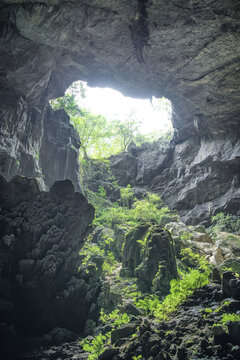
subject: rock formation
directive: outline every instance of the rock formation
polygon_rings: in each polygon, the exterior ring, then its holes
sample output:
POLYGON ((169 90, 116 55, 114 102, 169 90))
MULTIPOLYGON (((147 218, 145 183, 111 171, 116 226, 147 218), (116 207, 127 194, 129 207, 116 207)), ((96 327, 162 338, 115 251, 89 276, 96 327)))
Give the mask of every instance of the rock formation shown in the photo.
POLYGON ((240 22, 239 17, 240 5, 238 0, 208 1, 184 0, 179 3, 165 0, 103 1, 65 1, 61 0, 25 1, 3 0, 0 5, 0 40, 1 58, 0 81, 1 88, 0 99, 1 126, 0 155, 0 172, 9 179, 16 174, 39 177, 43 186, 51 186, 54 181, 68 177, 79 187, 76 177, 76 154, 72 146, 77 147, 70 126, 64 123, 64 135, 58 136, 59 131, 50 131, 52 121, 55 130, 56 116, 45 108, 49 99, 63 95, 65 89, 76 79, 88 81, 89 85, 107 86, 115 88, 130 96, 139 97, 164 96, 171 100, 173 107, 173 123, 175 130, 174 144, 170 162, 163 167, 153 164, 155 181, 154 186, 164 192, 172 206, 183 209, 183 214, 194 219, 206 218, 207 209, 222 209, 236 213, 239 208, 239 88, 240 22), (53 169, 50 177, 49 168, 53 169), (62 159, 66 160, 64 168, 62 159))
POLYGON ((219 136, 217 140, 210 136, 203 136, 199 144, 199 138, 193 137, 185 141, 177 143, 172 142, 168 148, 162 146, 161 142, 158 141, 152 144, 144 144, 129 151, 111 157, 111 166, 113 173, 123 186, 130 184, 135 187, 142 188, 159 193, 163 199, 172 209, 176 209, 186 223, 195 224, 202 222, 209 225, 209 219, 219 211, 239 214, 240 180, 239 151, 240 151, 238 134, 232 134, 230 139, 226 140, 225 136, 219 136))
POLYGON ((27 337, 40 336, 57 327, 76 332, 82 331, 86 320, 100 290, 100 285, 97 274, 83 274, 78 271, 80 259, 78 254, 88 227, 94 216, 94 209, 80 193, 75 193, 72 183, 68 180, 57 182, 51 187, 50 192, 41 192, 36 180, 15 176, 11 182, 6 182, 2 176, 0 180, 0 199, 1 203, 0 224, 0 303, 1 353, 6 347, 8 351, 16 351, 16 337, 27 337))
POLYGON ((123 249, 122 274, 126 271, 129 277, 137 277, 139 289, 144 292, 159 292, 161 297, 168 292, 170 282, 173 278, 177 278, 177 271, 175 255, 171 236, 169 232, 157 225, 149 226, 149 224, 142 224, 133 229, 127 234, 123 249))

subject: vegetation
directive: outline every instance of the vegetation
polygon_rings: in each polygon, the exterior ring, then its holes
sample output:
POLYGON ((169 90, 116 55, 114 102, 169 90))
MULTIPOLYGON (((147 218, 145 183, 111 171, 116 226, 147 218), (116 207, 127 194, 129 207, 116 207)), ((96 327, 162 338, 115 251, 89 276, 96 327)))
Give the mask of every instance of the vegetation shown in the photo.
POLYGON ((225 325, 229 322, 240 322, 240 314, 226 313, 224 313, 221 318, 220 322, 225 325))
MULTIPOLYGON (((166 296, 164 300, 160 301, 158 295, 143 294, 139 291, 137 289, 135 284, 125 287, 121 289, 122 293, 126 295, 126 298, 130 298, 134 300, 134 304, 140 309, 142 309, 147 316, 155 317, 159 321, 163 321, 168 320, 171 315, 176 312, 178 308, 194 291, 196 289, 209 283, 209 278, 211 271, 211 267, 205 258, 199 256, 193 253, 191 249, 185 249, 182 253, 183 258, 187 257, 191 258, 191 262, 195 262, 196 268, 190 268, 185 273, 181 273, 179 279, 173 280, 171 282, 170 294, 166 296)), ((111 324, 112 330, 106 334, 97 334, 93 340, 82 340, 81 343, 85 351, 89 352, 88 360, 95 360, 102 353, 105 346, 110 343, 111 331, 130 321, 130 317, 125 313, 121 313, 118 308, 107 315, 102 309, 100 319, 103 324, 111 324)), ((133 339, 136 335, 136 334, 133 335, 133 339)))
POLYGON ((109 250, 109 246, 113 239, 110 235, 107 234, 101 238, 103 239, 97 243, 92 243, 92 236, 90 235, 79 253, 81 260, 81 266, 78 270, 85 269, 88 271, 89 264, 90 265, 94 266, 97 271, 103 272, 106 274, 111 274, 113 270, 116 266, 117 262, 113 253, 109 250))
POLYGON ((212 216, 211 220, 212 224, 209 230, 214 234, 215 234, 220 231, 225 231, 239 235, 240 235, 240 219, 236 216, 229 214, 225 214, 221 212, 214 216, 212 216))
MULTIPOLYGON (((137 146, 145 142, 152 142, 158 140, 164 147, 170 142, 172 135, 172 130, 168 129, 164 132, 157 132, 144 135, 139 132, 140 121, 138 120, 133 112, 124 120, 114 119, 107 121, 105 117, 101 115, 92 113, 80 105, 82 100, 85 97, 86 91, 82 82, 77 82, 72 85, 63 97, 50 101, 50 104, 54 110, 64 109, 69 116, 72 124, 79 135, 81 140, 80 155, 80 160, 89 158, 100 159, 105 158, 126 150, 133 141, 137 146)), ((167 106, 166 100, 163 98, 159 100, 158 107, 167 106)))
POLYGON ((112 226, 123 224, 136 225, 140 222, 152 222, 157 223, 161 225, 169 221, 174 217, 176 221, 177 217, 178 218, 175 212, 173 212, 164 204, 159 195, 151 193, 147 193, 143 199, 139 200, 133 200, 133 193, 129 184, 128 187, 124 189, 121 189, 122 202, 126 206, 121 206, 117 203, 107 208, 102 211, 100 216, 95 219, 95 224, 103 224, 111 227, 112 226), (132 205, 129 209, 130 204, 130 200, 133 201, 132 205))
MULTIPOLYGON (((114 287, 115 294, 126 303, 130 301, 137 307, 140 314, 155 320, 154 324, 170 319, 178 310, 179 306, 185 302, 193 293, 197 289, 206 285, 210 282, 211 267, 207 260, 195 253, 190 249, 181 250, 181 260, 187 266, 182 271, 178 268, 178 278, 171 280, 169 294, 164 297, 157 293, 150 294, 139 291, 136 279, 128 278, 122 278, 117 271, 120 267, 118 262, 121 256, 117 259, 114 252, 115 233, 118 228, 124 229, 125 235, 140 224, 155 224, 163 226, 169 221, 178 220, 178 216, 165 205, 159 195, 147 192, 140 199, 136 199, 133 188, 129 185, 122 187, 118 185, 116 179, 112 176, 109 164, 105 158, 121 151, 126 151, 131 142, 140 144, 151 139, 153 142, 154 136, 143 136, 138 132, 139 122, 132 113, 123 123, 117 120, 107 121, 103 116, 94 114, 79 106, 76 99, 80 90, 82 99, 84 95, 84 86, 77 90, 73 89, 63 97, 52 101, 52 106, 55 110, 62 109, 66 110, 74 127, 80 135, 82 145, 80 150, 81 170, 82 168, 81 178, 83 193, 94 206, 96 210, 96 217, 93 223, 93 228, 100 226, 100 235, 90 234, 80 252, 81 264, 79 270, 86 273, 90 272, 109 281, 109 286, 114 287), (110 202, 107 197, 109 190, 119 189, 120 199, 115 203, 110 202), (88 179, 103 179, 103 173, 105 181, 96 182, 95 191, 90 190, 87 185, 88 179)), ((103 327, 107 324, 111 330, 106 333, 98 328, 94 337, 80 340, 84 351, 88 352, 88 359, 93 360, 98 358, 110 341, 112 331, 131 321, 131 317, 123 306, 113 305, 113 311, 108 313, 106 306, 102 305, 105 310, 101 309, 99 323, 103 327)), ((235 234, 240 234, 240 220, 229 214, 220 213, 212 217, 212 224, 210 231, 214 234, 219 231, 229 231, 235 234)), ((240 314, 223 313, 220 322, 224 327, 230 321, 240 321, 240 314)), ((204 316, 209 317, 217 312, 221 313, 226 310, 227 304, 223 303, 218 309, 205 309, 204 316)), ((140 251, 141 256, 145 246, 146 237, 137 241, 142 245, 140 251)), ((181 240, 187 240, 192 235, 189 231, 181 235, 181 240)), ((141 359, 142 355, 137 354, 131 358, 135 360, 141 359)), ((161 138, 162 143, 169 143, 168 134, 165 139, 161 138)), ((132 341, 136 338, 139 334, 132 334, 132 341)), ((159 264, 159 274, 163 265, 159 264)))
MULTIPOLYGON (((206 285, 210 282, 210 276, 212 271, 212 267, 206 259, 196 254, 190 249, 186 248, 181 251, 181 261, 187 266, 186 270, 182 271, 178 269, 179 278, 171 280, 169 294, 162 298, 157 294, 147 294, 140 292, 136 283, 136 279, 122 278, 118 274, 111 278, 111 283, 114 287, 121 298, 125 301, 129 299, 137 308, 141 310, 143 315, 151 319, 155 319, 154 323, 165 321, 170 319, 178 310, 180 305, 184 303, 194 292, 197 289, 206 285)), ((171 218, 177 219, 176 214, 170 211, 157 194, 146 193, 142 199, 135 199, 133 188, 129 185, 124 188, 120 188, 121 198, 118 203, 112 204, 106 198, 106 192, 104 187, 100 187, 95 195, 99 198, 104 200, 104 204, 98 206, 98 214, 94 222, 94 226, 101 226, 105 229, 115 229, 119 227, 125 228, 129 231, 141 222, 163 224, 167 221, 171 221, 171 218)), ((112 312, 107 313, 106 309, 101 311, 100 320, 101 325, 108 324, 112 330, 107 333, 97 333, 93 339, 82 340, 83 349, 89 353, 89 360, 97 359, 101 353, 105 350, 106 346, 110 345, 111 332, 120 326, 131 321, 131 316, 126 313, 120 306, 116 306, 112 312)), ((81 266, 86 266, 92 261, 96 261, 95 256, 102 258, 101 271, 105 274, 112 276, 118 265, 117 261, 114 254, 111 250, 111 246, 114 242, 114 232, 101 237, 98 243, 92 243, 91 236, 82 251, 81 256, 85 256, 85 263, 81 266)), ((219 324, 227 329, 228 321, 232 322, 239 321, 239 314, 224 313, 229 304, 226 300, 218 309, 205 309, 203 317, 206 318, 212 314, 222 314, 219 324)), ((133 334, 130 341, 135 341, 139 334, 133 334)), ((136 354, 133 358, 141 358, 141 355, 136 354)), ((191 233, 185 233, 184 237, 191 236, 191 233)))
POLYGON ((89 353, 88 360, 91 360, 98 359, 98 357, 103 351, 106 341, 109 340, 110 336, 110 333, 105 334, 107 335, 102 335, 100 332, 93 340, 84 339, 80 341, 81 344, 83 348, 83 350, 89 353))
POLYGON ((233 313, 227 313, 223 312, 221 316, 220 322, 218 323, 213 324, 213 327, 221 327, 226 331, 224 332, 229 333, 229 329, 228 327, 230 323, 239 323, 240 321, 240 315, 238 312, 237 314, 233 313))
POLYGON ((108 324, 106 323, 111 323, 111 325, 115 328, 119 327, 123 324, 125 324, 129 322, 130 320, 130 318, 127 313, 125 313, 121 314, 119 310, 120 309, 115 309, 115 310, 110 313, 111 314, 107 314, 102 310, 101 312, 100 319, 103 323, 108 324))
POLYGON ((104 323, 111 323, 112 329, 111 331, 107 333, 104 336, 101 332, 95 337, 91 340, 85 339, 81 340, 80 342, 83 348, 83 350, 89 353, 88 360, 91 360, 98 359, 98 356, 103 352, 104 348, 104 346, 108 343, 110 343, 110 338, 112 330, 116 329, 118 328, 123 324, 127 324, 130 320, 129 316, 125 313, 121 314, 118 309, 115 310, 109 314, 105 314, 102 310, 100 318, 103 324, 104 323))
POLYGON ((211 266, 205 258, 193 253, 191 249, 185 249, 181 251, 183 258, 188 258, 195 262, 196 268, 188 268, 188 271, 180 273, 180 279, 173 279, 170 283, 170 294, 166 296, 163 301, 159 301, 156 296, 148 296, 140 300, 135 303, 138 307, 144 310, 146 314, 153 314, 158 320, 163 321, 167 320, 188 297, 193 294, 194 290, 195 290, 209 283, 210 279, 209 279, 211 271, 211 266))

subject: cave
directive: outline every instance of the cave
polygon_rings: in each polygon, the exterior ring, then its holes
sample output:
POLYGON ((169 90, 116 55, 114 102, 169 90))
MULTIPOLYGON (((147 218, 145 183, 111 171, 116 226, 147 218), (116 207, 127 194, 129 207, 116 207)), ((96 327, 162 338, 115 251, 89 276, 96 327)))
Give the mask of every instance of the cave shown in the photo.
POLYGON ((118 174, 123 185, 143 186, 161 195, 170 208, 178 211, 183 221, 189 225, 209 224, 212 215, 222 212, 240 216, 240 193, 240 90, 240 4, 238 0, 207 1, 189 0, 178 1, 160 0, 106 1, 64 0, 37 1, 29 0, 2 0, 0 6, 0 45, 1 51, 0 74, 0 184, 1 216, 0 220, 1 250, 1 312, 7 333, 7 350, 14 348, 16 332, 37 335, 45 333, 55 326, 66 328, 79 332, 78 321, 92 311, 91 305, 99 294, 99 287, 89 286, 90 293, 87 305, 84 301, 75 313, 83 292, 77 273, 78 251, 94 215, 94 210, 81 193, 79 174, 78 150, 82 143, 70 122, 68 115, 62 110, 54 112, 49 105, 49 100, 62 96, 69 85, 78 80, 85 81, 91 86, 108 87, 118 90, 125 95, 137 98, 165 97, 172 102, 174 135, 170 150, 164 154, 139 149, 133 158, 132 153, 116 156, 112 161, 112 171, 118 174), (15 316, 30 309, 28 321, 24 322, 24 316, 15 316), (36 282, 44 293, 43 300, 39 301, 39 289, 36 282), (146 167, 141 165, 143 157, 147 163, 146 167), (22 303, 26 293, 28 300, 22 303), (133 171, 124 176, 129 168, 133 171))

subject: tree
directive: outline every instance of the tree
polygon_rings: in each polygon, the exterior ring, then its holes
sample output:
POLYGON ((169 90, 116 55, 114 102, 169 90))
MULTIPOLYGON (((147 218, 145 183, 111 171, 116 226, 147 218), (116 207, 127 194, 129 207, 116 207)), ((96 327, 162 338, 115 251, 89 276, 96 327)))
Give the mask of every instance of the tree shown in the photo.
POLYGON ((95 158, 101 158, 109 155, 109 151, 111 148, 110 140, 112 135, 111 127, 108 125, 107 121, 103 116, 99 115, 95 115, 85 110, 84 111, 82 116, 70 118, 75 129, 78 133, 80 137, 81 141, 80 156, 82 151, 82 157, 86 159, 90 157, 95 158))
POLYGON ((53 110, 64 109, 70 117, 71 122, 81 138, 80 158, 103 158, 126 150, 129 144, 133 141, 137 142, 137 138, 141 136, 138 131, 139 121, 136 120, 133 113, 124 121, 112 120, 114 121, 107 121, 106 118, 101 115, 96 115, 81 107, 77 104, 75 89, 70 89, 63 97, 50 101, 53 110))
POLYGON ((140 125, 140 121, 139 121, 135 118, 134 113, 131 113, 128 117, 128 118, 123 121, 114 120, 112 121, 112 125, 115 136, 115 141, 120 149, 120 151, 126 151, 128 146, 129 146, 132 141, 136 142, 137 139, 140 134, 139 133, 138 129, 140 125))
MULTIPOLYGON (((152 142, 161 137, 164 142, 169 142, 168 138, 164 139, 165 135, 158 132, 145 135, 141 134, 138 129, 139 129, 141 123, 133 112, 129 114, 125 120, 117 120, 107 121, 106 118, 101 115, 94 114, 80 106, 82 100, 85 96, 85 90, 83 82, 76 82, 69 88, 63 97, 49 101, 54 110, 63 109, 67 112, 70 117, 71 122, 78 133, 81 141, 80 158, 89 158, 89 157, 97 159, 104 158, 122 151, 126 151, 131 142, 135 142, 137 146, 145 142, 152 142)), ((160 99, 155 106, 156 108, 169 106, 169 103, 164 100, 166 99, 160 99)))
POLYGON ((69 116, 72 117, 83 116, 85 112, 84 109, 81 109, 78 104, 76 99, 80 94, 80 99, 84 99, 85 97, 86 90, 83 83, 80 81, 73 83, 68 89, 64 96, 56 99, 50 100, 50 104, 54 111, 55 110, 64 109, 69 116))
POLYGON ((70 118, 74 117, 81 116, 84 114, 84 110, 81 109, 78 105, 75 98, 75 95, 71 94, 65 94, 63 97, 55 99, 50 101, 50 104, 53 110, 55 110, 64 109, 66 112, 70 117, 70 118))

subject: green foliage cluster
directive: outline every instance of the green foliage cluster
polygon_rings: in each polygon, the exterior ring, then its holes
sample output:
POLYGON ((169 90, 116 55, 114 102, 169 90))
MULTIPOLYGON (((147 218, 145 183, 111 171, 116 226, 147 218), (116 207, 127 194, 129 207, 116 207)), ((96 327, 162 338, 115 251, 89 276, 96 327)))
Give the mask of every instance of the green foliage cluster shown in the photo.
POLYGON ((81 347, 82 345, 83 350, 89 353, 88 360, 93 360, 98 359, 99 355, 103 352, 104 348, 104 345, 108 342, 109 344, 110 333, 108 333, 104 335, 101 333, 99 333, 93 340, 89 340, 86 338, 80 341, 81 347))
POLYGON ((86 197, 90 203, 94 206, 96 216, 99 216, 105 209, 113 206, 113 203, 107 199, 107 192, 103 184, 107 184, 107 189, 111 191, 119 188, 116 179, 111 171, 109 160, 105 159, 98 160, 92 159, 84 159, 81 162, 80 177, 82 192, 86 197), (97 191, 90 190, 88 184, 91 183, 95 185, 100 184, 99 179, 103 180, 102 181, 102 185, 99 185, 97 191))
POLYGON ((136 301, 135 304, 146 312, 146 314, 153 314, 158 320, 163 321, 168 320, 172 313, 174 313, 177 309, 188 297, 192 295, 195 290, 209 283, 209 278, 211 271, 211 266, 205 258, 193 253, 191 249, 185 249, 180 252, 185 259, 187 257, 191 259, 191 262, 195 262, 197 268, 188 268, 188 271, 184 273, 181 273, 181 279, 173 279, 170 284, 170 294, 166 296, 163 301, 158 300, 157 296, 148 296, 140 300, 136 301))
POLYGON ((130 184, 128 184, 127 187, 122 187, 120 190, 121 202, 123 207, 130 208, 132 202, 134 198, 134 194, 133 189, 132 189, 130 184))
POLYGON ((204 311, 206 314, 204 316, 205 319, 206 315, 207 314, 218 313, 227 308, 231 303, 230 301, 223 301, 219 307, 215 309, 209 308, 205 308, 204 311))
MULTIPOLYGON (((157 295, 148 295, 146 296, 137 290, 136 284, 128 286, 121 290, 127 295, 125 296, 134 299, 134 304, 139 308, 143 310, 145 314, 153 316, 160 321, 166 321, 178 308, 194 291, 196 289, 209 283, 209 278, 211 271, 211 267, 205 258, 193 253, 191 249, 184 249, 182 253, 183 258, 191 258, 191 263, 195 263, 196 268, 190 268, 185 273, 181 273, 181 278, 176 280, 172 280, 170 286, 171 284, 170 294, 166 296, 164 300, 160 301, 157 295)), ((92 340, 87 340, 85 339, 81 341, 84 350, 90 353, 88 360, 96 360, 103 350, 105 345, 110 342, 111 331, 105 335, 99 334, 92 340)), ((117 328, 123 324, 128 323, 130 320, 129 316, 125 313, 120 313, 119 309, 116 309, 109 314, 102 311, 100 319, 104 323, 111 324, 112 328, 117 328)), ((233 317, 227 316, 229 317, 222 317, 223 321, 232 321, 233 317)), ((234 321, 238 321, 238 317, 234 316, 234 321)), ((227 305, 225 302, 220 309, 227 305)))
POLYGON ((129 323, 130 319, 127 313, 125 313, 121 314, 119 310, 120 309, 116 309, 111 312, 112 313, 106 314, 102 309, 101 312, 100 319, 104 324, 108 324, 111 323, 111 324, 114 328, 118 328, 123 324, 129 323))
POLYGON ((146 315, 153 314, 153 313, 156 309, 159 303, 159 300, 158 296, 154 295, 148 295, 143 298, 139 299, 134 302, 135 304, 138 308, 143 310, 146 315))
POLYGON ((240 322, 240 314, 228 313, 224 313, 223 315, 222 313, 222 317, 220 321, 220 322, 225 325, 226 324, 229 322, 240 322))
POLYGON ((221 319, 219 323, 217 323, 213 324, 213 327, 217 327, 221 326, 228 334, 229 330, 228 325, 231 323, 240 322, 240 313, 238 312, 237 314, 233 313, 224 313, 221 315, 221 319))
POLYGON ((120 206, 117 204, 103 210, 101 215, 95 219, 95 224, 105 224, 111 227, 112 226, 123 224, 136 225, 141 221, 148 222, 154 222, 162 225, 166 222, 170 221, 172 217, 176 218, 178 216, 173 212, 164 204, 159 195, 150 193, 147 193, 145 197, 141 200, 134 200, 132 204, 131 208, 128 208, 130 196, 132 200, 132 195, 130 186, 128 186, 125 193, 122 191, 124 195, 124 200, 127 207, 120 206))
POLYGON ((117 287, 121 294, 124 294, 124 298, 127 299, 132 300, 135 302, 140 298, 141 298, 143 294, 142 293, 138 288, 136 282, 136 278, 123 278, 119 276, 115 279, 117 279, 117 287))
POLYGON ((98 270, 102 271, 106 274, 111 274, 116 267, 117 262, 113 253, 109 251, 109 245, 114 239, 107 235, 103 236, 103 239, 97 243, 92 243, 92 236, 90 235, 84 244, 84 245, 80 251, 79 254, 81 258, 81 267, 78 269, 80 270, 84 268, 88 271, 89 264, 93 266, 98 270))
POLYGON ((209 229, 213 234, 218 232, 220 231, 224 231, 234 233, 238 235, 240 235, 240 219, 237 217, 233 215, 229 214, 225 214, 221 212, 214 216, 212 216, 211 220, 212 224, 210 228, 209 229))
POLYGON ((191 239, 193 234, 186 231, 184 231, 180 236, 181 240, 186 241, 191 239))
MULTIPOLYGON (((133 141, 137 146, 145 142, 152 142, 160 138, 160 140, 164 146, 169 143, 172 136, 172 130, 168 130, 162 133, 158 133, 158 132, 146 135, 141 134, 138 129, 141 123, 133 112, 128 115, 125 120, 114 119, 108 122, 105 117, 101 115, 93 113, 77 104, 86 96, 86 90, 82 82, 78 82, 71 86, 63 97, 50 101, 51 107, 55 110, 64 109, 70 117, 71 122, 81 138, 80 159, 92 158, 97 159, 105 158, 126 150, 133 141)), ((158 104, 164 103, 165 99, 161 99, 158 104)))
MULTIPOLYGON (((110 343, 110 339, 111 333, 113 331, 110 331, 104 335, 101 333, 94 337, 94 339, 90 340, 86 339, 80 340, 80 344, 82 345, 84 351, 88 352, 89 353, 88 360, 93 360, 98 359, 98 357, 104 350, 104 346, 110 343)), ((113 329, 111 330, 119 328, 122 324, 127 324, 130 320, 129 316, 125 313, 121 314, 119 310, 115 309, 114 311, 109 314, 107 314, 102 311, 101 312, 100 320, 105 324, 107 323, 111 323, 112 328, 113 329)))

